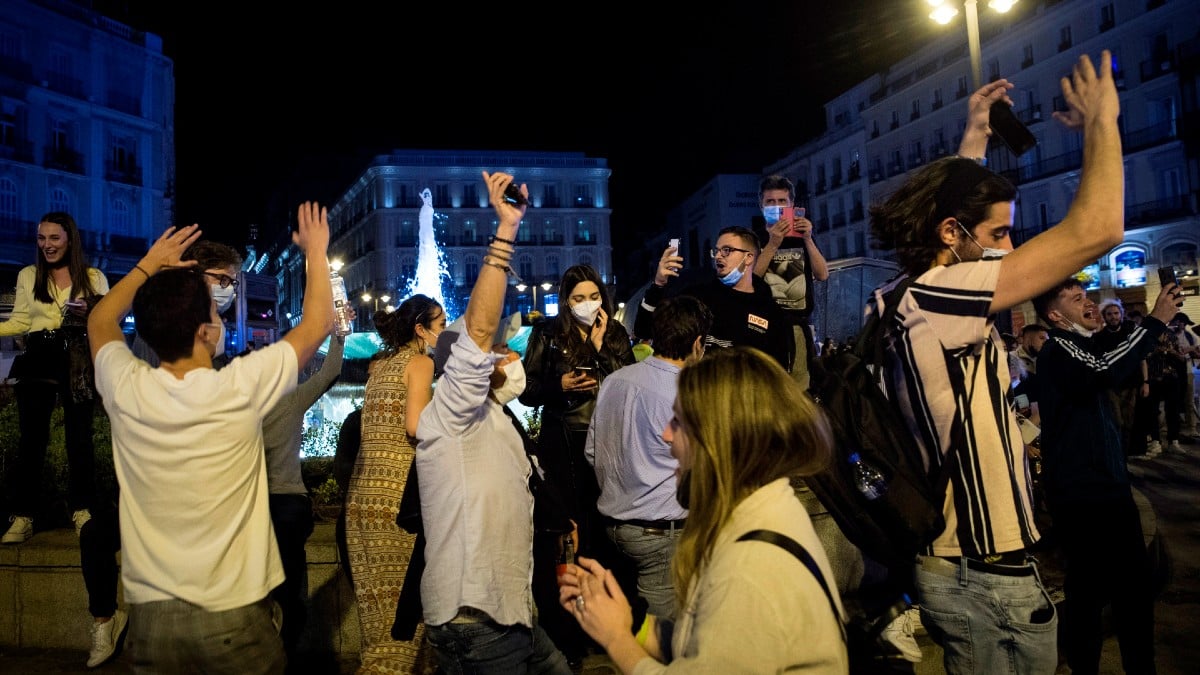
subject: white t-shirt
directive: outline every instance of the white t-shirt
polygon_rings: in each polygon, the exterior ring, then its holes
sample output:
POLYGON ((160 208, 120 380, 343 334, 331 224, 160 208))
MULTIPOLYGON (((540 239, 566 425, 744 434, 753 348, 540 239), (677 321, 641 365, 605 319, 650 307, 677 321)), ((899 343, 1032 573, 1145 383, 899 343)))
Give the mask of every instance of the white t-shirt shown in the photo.
POLYGON ((179 379, 161 368, 153 368, 133 355, 122 340, 102 346, 95 358, 96 383, 111 421, 115 470, 120 486, 120 526, 122 537, 122 578, 126 599, 133 604, 180 598, 210 611, 223 611, 259 601, 285 579, 270 518, 261 422, 264 415, 297 384, 297 358, 291 345, 281 342, 234 360, 222 370, 196 369, 179 379))

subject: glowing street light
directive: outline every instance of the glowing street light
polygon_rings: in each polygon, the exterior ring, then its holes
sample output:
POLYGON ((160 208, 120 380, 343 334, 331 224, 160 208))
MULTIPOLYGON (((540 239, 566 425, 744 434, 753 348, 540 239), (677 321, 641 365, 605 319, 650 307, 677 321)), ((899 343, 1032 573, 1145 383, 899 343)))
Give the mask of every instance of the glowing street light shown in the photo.
MULTIPOLYGON (((980 40, 978 20, 977 0, 963 0, 968 34, 968 43, 973 83, 973 90, 978 90, 982 85, 982 73, 980 40)), ((958 13, 957 7, 947 0, 926 0, 934 9, 929 15, 931 19, 942 25, 948 24, 958 13)), ((1006 13, 1018 0, 989 0, 988 7, 1000 13, 1006 13)))
MULTIPOLYGON (((523 282, 515 285, 516 290, 519 292, 523 292, 532 287, 532 310, 540 310, 537 299, 537 290, 538 286, 531 286, 523 282)), ((545 292, 550 290, 553 288, 553 284, 549 281, 545 281, 540 284, 541 289, 545 292)))
POLYGON ((378 296, 373 296, 368 292, 364 292, 361 296, 361 300, 365 303, 373 302, 373 311, 377 312, 379 309, 379 304, 381 300, 383 302, 387 311, 391 311, 391 307, 388 303, 392 297, 386 292, 378 296))

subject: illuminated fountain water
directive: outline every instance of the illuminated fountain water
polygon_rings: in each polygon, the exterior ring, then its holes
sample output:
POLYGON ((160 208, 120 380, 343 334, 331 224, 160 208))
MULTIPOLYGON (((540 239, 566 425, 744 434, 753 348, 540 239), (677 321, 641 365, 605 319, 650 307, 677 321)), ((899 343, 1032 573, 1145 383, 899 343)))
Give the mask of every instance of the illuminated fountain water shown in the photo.
POLYGON ((418 258, 414 277, 409 280, 401 296, 405 298, 417 293, 426 295, 434 299, 446 309, 448 322, 457 317, 457 308, 449 306, 443 291, 443 282, 450 277, 443 250, 437 244, 434 227, 435 212, 432 203, 432 194, 429 188, 425 188, 420 194, 423 203, 420 209, 419 220, 418 258))

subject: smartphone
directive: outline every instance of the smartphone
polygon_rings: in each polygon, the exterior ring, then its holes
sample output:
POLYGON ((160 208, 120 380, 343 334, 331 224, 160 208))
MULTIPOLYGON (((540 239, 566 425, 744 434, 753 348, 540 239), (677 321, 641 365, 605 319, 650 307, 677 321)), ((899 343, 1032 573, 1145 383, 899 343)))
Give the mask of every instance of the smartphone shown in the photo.
POLYGON ((594 366, 576 366, 573 371, 577 374, 584 374, 591 375, 594 369, 594 366))
POLYGON ((1158 274, 1160 285, 1164 287, 1170 284, 1174 284, 1178 285, 1177 275, 1173 265, 1168 265, 1158 267, 1158 274))
POLYGON ((509 203, 516 205, 527 205, 528 203, 527 199, 521 193, 519 184, 515 180, 505 189, 504 200, 509 203))
POLYGON ((1017 118, 1010 105, 1003 101, 995 101, 990 108, 989 124, 995 134, 1001 139, 1014 155, 1020 156, 1033 149, 1037 142, 1035 137, 1023 123, 1017 118))
POLYGON ((678 252, 680 241, 678 238, 671 238, 668 243, 668 248, 671 248, 678 252))
POLYGON ((795 218, 795 207, 782 207, 781 219, 790 221, 795 218))

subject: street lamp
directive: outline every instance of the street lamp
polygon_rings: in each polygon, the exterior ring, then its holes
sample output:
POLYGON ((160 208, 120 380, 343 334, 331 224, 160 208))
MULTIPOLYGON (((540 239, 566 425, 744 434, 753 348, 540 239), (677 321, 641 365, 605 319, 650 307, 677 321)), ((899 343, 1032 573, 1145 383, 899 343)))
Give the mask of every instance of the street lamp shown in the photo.
MULTIPOLYGON (((982 85, 982 73, 980 40, 978 20, 977 0, 963 0, 968 34, 968 44, 973 84, 973 90, 978 90, 982 85)), ((941 25, 947 25, 959 11, 946 0, 926 0, 934 8, 929 17, 941 25)), ((1000 13, 1006 13, 1018 0, 989 0, 988 7, 1000 13)))
MULTIPOLYGON (((531 286, 522 282, 515 285, 516 290, 519 292, 523 292, 532 287, 532 310, 540 310, 537 299, 538 294, 537 293, 538 285, 531 286)), ((541 289, 545 292, 550 290, 554 285, 549 281, 545 281, 540 284, 541 289)))
POLYGON ((391 306, 388 304, 391 298, 390 294, 384 293, 378 296, 373 296, 368 292, 364 292, 361 297, 361 298, 364 303, 373 302, 373 311, 376 312, 379 310, 379 304, 381 300, 383 302, 387 311, 391 311, 391 306))

